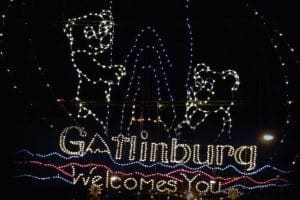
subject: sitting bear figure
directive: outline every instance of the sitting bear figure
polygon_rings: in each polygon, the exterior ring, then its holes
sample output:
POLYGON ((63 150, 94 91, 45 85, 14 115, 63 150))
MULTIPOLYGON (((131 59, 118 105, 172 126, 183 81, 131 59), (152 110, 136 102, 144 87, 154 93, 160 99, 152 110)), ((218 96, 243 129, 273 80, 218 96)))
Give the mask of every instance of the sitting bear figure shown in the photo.
MULTIPOLYGON (((114 24, 111 12, 107 10, 104 10, 99 13, 92 13, 76 18, 71 18, 65 26, 64 31, 69 41, 71 52, 71 61, 72 63, 78 78, 77 89, 75 100, 77 105, 80 107, 77 115, 78 118, 86 118, 90 116, 98 122, 99 122, 103 129, 107 132, 109 107, 112 85, 119 85, 121 78, 126 75, 126 68, 122 65, 114 65, 112 62, 112 49, 114 30, 114 24), (106 106, 106 110, 105 121, 95 113, 95 111, 88 107, 82 98, 86 97, 82 94, 84 89, 85 85, 91 85, 95 87, 99 85, 104 88, 103 90, 103 101, 106 106)), ((98 90, 93 93, 95 94, 102 93, 98 90)))
POLYGON ((221 80, 232 79, 234 80, 233 84, 231 88, 231 98, 238 89, 240 83, 239 76, 236 71, 232 70, 226 70, 221 72, 217 72, 210 69, 210 67, 203 63, 196 65, 193 71, 193 83, 191 87, 189 87, 187 92, 188 96, 188 100, 186 103, 185 119, 176 126, 175 131, 176 134, 181 134, 184 125, 186 125, 193 130, 197 129, 200 125, 206 121, 207 117, 214 114, 218 114, 217 116, 221 117, 223 123, 221 133, 217 135, 220 137, 222 132, 226 132, 230 135, 232 125, 231 118, 231 108, 234 104, 233 99, 230 99, 229 103, 215 104, 212 100, 216 93, 216 87, 215 87, 217 80, 221 80))

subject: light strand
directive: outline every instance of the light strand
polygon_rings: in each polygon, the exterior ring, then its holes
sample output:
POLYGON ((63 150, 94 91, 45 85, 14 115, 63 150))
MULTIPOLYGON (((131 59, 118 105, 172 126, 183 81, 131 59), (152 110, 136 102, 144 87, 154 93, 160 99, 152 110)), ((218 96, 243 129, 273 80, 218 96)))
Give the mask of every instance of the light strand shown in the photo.
MULTIPOLYGON (((141 122, 141 123, 145 121, 150 122, 157 124, 162 124, 164 129, 169 133, 172 126, 176 118, 176 112, 174 103, 174 99, 170 90, 167 76, 165 71, 160 53, 155 46, 151 45, 146 45, 144 48, 140 48, 136 54, 133 67, 133 70, 127 90, 125 96, 125 102, 122 106, 121 115, 120 130, 122 134, 124 124, 125 116, 126 102, 130 100, 134 103, 131 107, 131 113, 129 125, 126 129, 129 133, 130 126, 135 122, 141 122), (157 104, 159 110, 161 105, 163 105, 162 99, 160 93, 161 88, 166 88, 170 101, 173 116, 170 121, 172 122, 168 125, 163 121, 158 112, 157 118, 155 119, 149 117, 145 117, 140 118, 135 116, 136 110, 136 99, 140 91, 141 79, 140 75, 138 74, 138 70, 143 70, 147 68, 143 66, 138 69, 137 65, 141 58, 141 56, 145 51, 146 48, 154 52, 157 57, 159 67, 155 68, 150 66, 148 67, 153 73, 156 78, 158 74, 161 74, 163 78, 162 84, 158 78, 157 83, 156 93, 158 100, 157 104), (132 90, 136 92, 131 96, 130 94, 132 90), (133 87, 133 83, 138 84, 133 87)), ((127 61, 124 62, 127 63, 127 61)))
POLYGON ((58 175, 56 176, 54 176, 40 177, 29 174, 24 174, 20 175, 14 177, 16 178, 30 178, 35 179, 41 181, 47 181, 51 180, 56 179, 64 181, 64 182, 69 184, 74 185, 73 182, 70 181, 58 175))
MULTIPOLYGON (((58 166, 52 164, 39 162, 40 161, 29 161, 30 164, 53 168, 67 176, 72 177, 72 175, 63 170, 63 169, 67 168, 71 166, 76 166, 82 168, 92 168, 96 167, 103 168, 108 171, 114 174, 118 174, 122 176, 131 176, 135 174, 140 176, 144 178, 154 177, 158 177, 158 176, 167 178, 175 180, 179 182, 182 182, 182 180, 172 175, 180 172, 189 173, 188 171, 182 170, 175 170, 175 171, 164 174, 160 173, 156 173, 146 174, 139 172, 127 173, 120 171, 114 171, 106 165, 102 164, 91 163, 87 164, 73 163, 69 163, 64 165, 58 166)), ((247 176, 235 177, 230 177, 226 178, 218 176, 213 176, 206 173, 202 171, 198 171, 193 173, 199 173, 202 175, 204 175, 213 180, 220 180, 227 181, 221 184, 223 185, 227 185, 235 182, 241 180, 248 180, 252 182, 253 183, 260 185, 265 185, 271 183, 269 182, 279 181, 287 183, 289 182, 285 179, 276 177, 277 178, 271 178, 265 181, 259 181, 255 180, 252 178, 247 176)))
MULTIPOLYGON (((229 165, 222 168, 223 167, 212 167, 208 165, 204 165, 197 167, 191 167, 187 165, 183 164, 170 165, 160 162, 158 162, 154 164, 150 164, 148 165, 138 161, 127 163, 121 163, 117 162, 111 155, 109 157, 114 164, 124 167, 133 165, 137 164, 143 167, 148 168, 154 168, 158 166, 166 167, 167 168, 174 169, 179 167, 183 167, 191 171, 191 172, 205 168, 207 168, 211 170, 224 171, 233 169, 236 172, 242 175, 254 175, 259 173, 265 170, 270 169, 274 171, 279 173, 286 174, 292 173, 292 171, 285 171, 270 165, 266 165, 262 167, 261 168, 251 172, 245 172, 240 170, 236 167, 233 165, 229 165)), ((36 156, 42 158, 46 158, 54 156, 56 156, 62 159, 66 160, 70 160, 76 158, 83 158, 86 154, 82 156, 70 156, 68 157, 64 156, 57 152, 53 152, 48 154, 34 154, 27 150, 22 150, 18 152, 21 153, 25 153, 31 156, 32 157, 36 156)))

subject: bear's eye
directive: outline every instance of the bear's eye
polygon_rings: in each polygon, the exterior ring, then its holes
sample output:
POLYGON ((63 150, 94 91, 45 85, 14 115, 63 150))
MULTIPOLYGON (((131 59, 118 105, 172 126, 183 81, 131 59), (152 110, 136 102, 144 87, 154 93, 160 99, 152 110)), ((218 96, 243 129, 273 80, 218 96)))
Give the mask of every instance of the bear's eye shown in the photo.
POLYGON ((98 34, 101 35, 106 35, 111 33, 112 32, 113 24, 111 21, 107 20, 103 20, 103 22, 102 20, 98 27, 98 34))
POLYGON ((97 38, 97 35, 95 30, 93 26, 85 26, 83 31, 86 39, 88 39, 97 38))

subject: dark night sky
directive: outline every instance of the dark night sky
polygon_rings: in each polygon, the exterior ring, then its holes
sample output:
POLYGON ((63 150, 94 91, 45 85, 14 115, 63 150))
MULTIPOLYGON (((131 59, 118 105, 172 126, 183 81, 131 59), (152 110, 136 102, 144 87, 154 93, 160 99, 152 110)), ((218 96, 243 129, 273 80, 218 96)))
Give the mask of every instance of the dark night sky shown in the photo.
MULTIPOLYGON (((3 132, 5 139, 12 147, 6 150, 10 161, 14 160, 16 149, 28 148, 36 152, 43 152, 58 151, 58 132, 49 128, 47 123, 40 118, 47 115, 47 121, 53 122, 59 131, 72 124, 55 102, 56 97, 71 100, 74 96, 76 84, 76 75, 71 67, 67 40, 62 30, 64 24, 68 18, 80 16, 86 13, 99 11, 106 6, 98 0, 81 1, 77 0, 64 0, 40 1, 25 1, 24 7, 19 2, 9 11, 6 29, 7 35, 4 43, 5 49, 4 66, 14 66, 13 76, 1 71, 1 89, 4 89, 4 126, 8 130, 3 132), (48 91, 43 84, 45 78, 53 84, 52 93, 48 91), (45 76, 40 76, 36 69, 37 64, 45 67, 45 76), (21 86, 21 93, 15 94, 11 88, 14 83, 21 86)), ((234 69, 239 73, 241 80, 241 85, 235 97, 240 103, 232 110, 233 120, 233 141, 228 141, 225 136, 220 143, 247 144, 256 144, 263 148, 259 163, 267 159, 276 152, 280 152, 271 163, 285 168, 295 156, 299 142, 299 105, 299 65, 292 64, 288 72, 290 76, 290 94, 292 98, 298 100, 291 108, 292 120, 286 144, 277 147, 278 141, 268 146, 261 146, 257 140, 262 130, 272 130, 279 138, 283 133, 282 123, 285 116, 285 110, 282 104, 283 100, 282 72, 277 61, 278 56, 270 46, 270 28, 262 25, 237 1, 212 1, 206 2, 194 0, 191 16, 193 24, 195 51, 195 58, 194 63, 204 62, 217 71, 228 69, 234 69)), ((151 1, 122 0, 114 2, 113 13, 116 24, 114 47, 114 61, 118 63, 122 62, 140 27, 152 26, 156 28, 163 39, 174 67, 166 69, 176 101, 181 102, 185 99, 184 85, 186 80, 187 50, 187 39, 184 27, 184 13, 182 1, 151 0, 151 1)), ((298 20, 300 16, 295 1, 265 1, 253 1, 253 5, 263 10, 265 14, 283 33, 287 33, 288 40, 296 49, 295 56, 299 57, 298 47, 300 47, 298 20)), ((210 143, 214 141, 217 131, 213 125, 220 122, 213 120, 202 130, 204 134, 200 136, 194 134, 186 136, 184 140, 190 142, 195 140, 204 143, 210 143)), ((122 83, 121 88, 115 89, 112 95, 112 102, 117 105, 123 102, 124 91, 129 79, 128 75, 122 83)), ((118 114, 120 107, 116 106, 113 111, 113 119, 112 126, 116 127, 119 121, 118 114)), ((58 189, 60 184, 56 185, 41 184, 41 188, 48 187, 54 190, 58 189)), ((70 197, 73 190, 67 187, 66 195, 70 197)), ((153 62, 151 55, 145 61, 147 65, 153 62)), ((11 176, 16 170, 9 168, 7 175, 11 176)), ((179 105, 178 112, 182 120, 183 110, 179 105)), ((151 42, 151 37, 146 35, 144 39, 151 42)), ((23 191, 24 187, 21 183, 18 190, 23 191)), ((67 109, 73 109, 70 105, 66 104, 67 109)), ((130 76, 130 66, 128 70, 130 76)))

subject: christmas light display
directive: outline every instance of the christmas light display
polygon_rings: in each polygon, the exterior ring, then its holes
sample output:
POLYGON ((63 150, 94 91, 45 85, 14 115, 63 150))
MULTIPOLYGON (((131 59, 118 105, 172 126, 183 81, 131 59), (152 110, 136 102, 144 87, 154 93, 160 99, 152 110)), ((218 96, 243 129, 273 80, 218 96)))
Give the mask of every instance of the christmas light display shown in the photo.
MULTIPOLYGON (((238 190, 251 190, 289 186, 288 175, 292 171, 285 171, 270 165, 264 165, 257 169, 258 165, 257 160, 262 150, 255 145, 209 144, 187 142, 180 137, 185 131, 186 126, 194 132, 210 117, 221 119, 222 123, 217 139, 225 132, 231 139, 232 119, 231 108, 235 105, 233 98, 237 96, 240 83, 238 70, 227 69, 223 71, 214 70, 204 63, 194 64, 194 44, 192 24, 189 15, 185 19, 186 33, 188 37, 187 52, 186 93, 185 112, 183 117, 177 114, 176 102, 169 79, 168 69, 174 68, 163 41, 157 30, 149 26, 140 30, 133 44, 121 64, 114 64, 112 60, 112 52, 114 40, 115 28, 112 12, 112 1, 109 1, 109 10, 103 10, 98 13, 89 13, 83 16, 69 19, 63 28, 69 42, 71 61, 78 77, 75 99, 75 104, 79 111, 75 114, 65 109, 63 99, 55 98, 56 102, 66 112, 66 116, 72 119, 75 125, 65 128, 58 139, 58 146, 62 152, 52 152, 48 154, 34 153, 28 150, 21 150, 18 155, 22 155, 29 159, 18 164, 39 168, 45 176, 37 176, 34 172, 27 172, 15 177, 20 178, 30 178, 42 181, 57 180, 74 185, 81 185, 89 187, 92 199, 100 197, 103 193, 103 189, 135 191, 147 191, 179 196, 186 191, 191 195, 193 191, 200 195, 204 195, 208 193, 228 195, 228 199, 235 199, 244 194, 238 190), (121 86, 121 80, 126 78, 129 80, 121 108, 118 134, 109 130, 111 107, 111 97, 113 86, 121 86), (105 110, 104 115, 89 107, 83 94, 83 84, 103 86, 105 110), (151 111, 154 115, 144 112, 147 107, 138 101, 143 96, 144 72, 150 73, 156 81, 153 85, 155 100, 151 111), (209 106, 210 102, 215 97, 215 83, 222 80, 231 82, 230 98, 225 105, 209 106), (88 132, 85 128, 88 124, 79 125, 77 120, 91 117, 100 124, 100 129, 96 132, 88 132), (100 73, 100 77, 96 78, 85 72, 85 68, 93 65, 100 73), (150 33, 154 38, 154 43, 144 43, 143 39, 144 33, 150 33), (144 60, 149 52, 155 56, 155 62, 145 65, 144 60), (157 133, 147 129, 146 123, 161 128, 162 132, 157 133), (168 133, 168 139, 154 140, 151 136, 168 133), (265 179, 258 176, 266 172, 271 173, 265 179), (78 36, 85 40, 83 44, 77 41, 78 36), (103 70, 110 75, 102 76, 103 70), (168 108, 168 117, 163 116, 168 108), (96 23, 89 24, 90 19, 96 23), (180 123, 177 119, 183 119, 180 123), (91 162, 91 158, 96 161, 91 162)), ((191 0, 185 0, 185 10, 189 11, 191 4, 191 0)), ((280 56, 280 65, 285 68, 288 63, 280 56)), ((285 100, 289 107, 293 102, 286 93, 285 100)), ((287 128, 290 122, 290 114, 288 113, 284 123, 287 128)), ((49 119, 49 128, 58 130, 54 123, 49 119)), ((277 41, 271 40, 274 49, 279 49, 277 41)), ((50 90, 53 84, 45 81, 44 86, 50 90)), ((284 83, 288 88, 289 80, 285 73, 284 83)), ((13 84, 12 88, 17 91, 21 88, 18 84, 13 84)), ((284 143, 288 133, 284 133, 280 143, 284 143)), ((278 37, 283 38, 284 34, 276 30, 278 37)), ((43 67, 38 65, 37 69, 42 75, 43 67)), ((261 12, 255 11, 254 16, 260 16, 261 12)), ((289 46, 290 52, 294 53, 295 49, 289 46)), ((12 73, 12 68, 8 68, 6 73, 12 73)))
MULTIPOLYGON (((208 178, 211 179, 210 184, 215 184, 217 180, 219 184, 219 191, 222 187, 241 180, 247 180, 251 183, 258 185, 267 185, 271 183, 277 182, 279 186, 282 185, 286 185, 287 180, 282 178, 272 178, 267 180, 261 181, 254 180, 253 178, 247 176, 231 177, 226 178, 213 176, 202 171, 194 172, 189 172, 185 170, 175 170, 167 174, 155 173, 149 174, 145 174, 137 172, 132 173, 128 173, 120 171, 114 171, 107 166, 99 164, 87 164, 83 165, 78 163, 69 163, 65 165, 61 166, 57 166, 50 164, 43 163, 36 161, 30 161, 30 164, 42 166, 48 168, 52 168, 58 171, 69 178, 73 178, 73 184, 77 184, 77 183, 82 181, 83 185, 87 185, 97 179, 97 184, 101 180, 105 173, 107 177, 111 175, 108 174, 115 174, 112 176, 119 176, 118 180, 121 180, 121 177, 133 178, 131 177, 139 178, 137 177, 148 178, 156 178, 151 180, 151 182, 159 178, 165 178, 176 181, 176 184, 183 184, 187 181, 189 185, 193 183, 194 185, 196 179, 199 180, 204 180, 197 178, 203 175, 208 178), (76 168, 89 168, 88 173, 76 173, 76 168), (72 168, 72 173, 68 173, 65 169, 72 168), (191 180, 186 176, 192 176, 191 180), (102 169, 107 171, 100 170, 102 169)), ((109 178, 105 178, 107 182, 109 178)))
POLYGON ((90 13, 81 17, 69 19, 67 24, 65 26, 64 31, 69 40, 71 51, 71 60, 76 71, 77 72, 78 80, 77 90, 75 99, 79 106, 79 110, 77 116, 79 118, 86 118, 89 116, 91 116, 97 121, 101 124, 104 133, 107 133, 108 120, 109 116, 109 106, 111 93, 111 89, 112 85, 118 85, 122 77, 126 75, 126 70, 123 65, 101 64, 102 63, 97 56, 105 51, 110 48, 113 42, 113 29, 114 23, 112 18, 112 14, 109 10, 104 10, 98 14, 94 13, 90 13), (105 84, 107 88, 104 90, 107 106, 106 117, 105 115, 106 123, 98 117, 95 112, 85 106, 81 99, 81 86, 84 80, 94 85, 101 83, 105 84), (84 56, 101 70, 105 70, 110 72, 113 77, 107 79, 101 76, 97 79, 90 78, 82 69, 85 66, 80 66, 80 59, 84 56), (80 27, 80 24, 84 23, 84 20, 94 20, 99 21, 99 24, 93 25, 86 25, 83 29, 83 33, 78 33, 79 35, 83 34, 87 42, 87 47, 78 47, 74 30, 76 25, 80 27), (98 41, 95 45, 93 40, 98 41))
MULTIPOLYGON (((188 126, 194 130, 202 123, 204 123, 206 118, 213 113, 219 114, 223 121, 223 126, 221 132, 227 131, 230 135, 231 126, 232 127, 231 123, 232 119, 231 120, 230 108, 235 104, 231 99, 230 105, 220 106, 213 110, 209 110, 205 109, 211 99, 211 97, 215 95, 215 89, 216 77, 220 75, 220 78, 225 80, 231 77, 234 79, 234 83, 231 89, 232 94, 237 91, 240 83, 239 76, 237 72, 232 70, 227 70, 219 73, 211 70, 210 67, 203 63, 197 65, 194 69, 193 75, 193 79, 194 85, 188 88, 188 100, 186 103, 186 109, 185 120, 178 125, 175 131, 178 133, 184 124, 188 125, 188 126), (198 111, 203 115, 202 119, 198 116, 195 121, 194 117, 198 111)), ((220 137, 220 134, 217 136, 220 137)))
MULTIPOLYGON (((185 164, 181 164, 169 165, 161 162, 157 162, 153 164, 145 164, 142 162, 138 161, 126 163, 120 163, 116 161, 113 157, 113 156, 109 155, 109 157, 113 163, 119 166, 124 166, 139 165, 145 168, 153 168, 159 166, 160 166, 171 169, 179 168, 180 167, 184 169, 191 170, 188 172, 197 172, 202 169, 206 169, 214 171, 224 171, 233 170, 237 173, 241 175, 249 175, 247 176, 255 175, 266 170, 270 169, 277 173, 282 174, 288 174, 292 172, 290 171, 285 171, 270 165, 266 165, 256 170, 250 172, 246 172, 239 170, 236 166, 232 165, 228 165, 225 167, 213 167, 206 164, 196 167, 192 167, 185 164)), ((83 154, 83 156, 64 156, 61 154, 57 152, 53 152, 48 154, 34 154, 27 150, 22 150, 18 153, 22 154, 23 152, 31 157, 43 158, 42 159, 53 157, 55 156, 63 160, 68 160, 82 158, 87 154, 83 154)))
MULTIPOLYGON (((233 161, 240 166, 245 166, 244 170, 251 171, 256 168, 257 146, 243 146, 236 148, 231 145, 207 145, 207 161, 199 164, 200 156, 199 150, 201 145, 180 144, 176 138, 171 139, 171 144, 163 143, 148 143, 149 137, 148 133, 143 131, 139 137, 134 136, 128 137, 120 134, 118 137, 113 136, 110 143, 105 141, 97 132, 87 143, 84 139, 90 134, 78 127, 69 127, 62 131, 59 143, 62 151, 71 157, 66 157, 54 152, 47 155, 35 154, 23 149, 20 153, 25 153, 32 157, 39 157, 43 159, 50 157, 57 156, 67 161, 72 159, 73 161, 62 165, 57 165, 50 163, 33 160, 27 161, 30 165, 53 169, 62 175, 72 180, 74 184, 92 185, 115 189, 138 190, 144 190, 142 183, 151 183, 151 188, 159 192, 177 193, 178 188, 188 186, 188 191, 193 187, 198 193, 219 193, 233 187, 232 184, 242 181, 248 185, 241 185, 245 188, 270 187, 276 186, 281 187, 289 185, 287 179, 278 177, 270 178, 266 180, 257 180, 251 177, 262 172, 267 168, 271 168, 275 171, 285 174, 288 173, 270 166, 266 166, 247 174, 239 172, 240 176, 232 177, 225 177, 221 175, 215 175, 215 170, 221 171, 228 170, 229 166, 223 168, 211 167, 210 165, 216 166, 223 165, 223 161, 233 157, 233 161), (131 172, 121 171, 116 168, 118 166, 131 166, 136 159, 138 159, 137 164, 144 168, 151 168, 157 164, 148 167, 146 163, 156 162, 160 159, 162 167, 172 169, 166 173, 144 173, 138 170, 131 172), (112 162, 115 166, 102 163, 82 163, 74 161, 82 158, 90 155, 100 157, 101 159, 110 158, 112 162), (199 165, 203 168, 205 166, 213 170, 214 174, 207 173, 204 169, 187 169, 179 168, 180 164, 188 168, 190 161, 195 165, 199 165), (67 149, 67 143, 77 147, 77 152, 71 151, 67 149), (69 134, 74 134, 80 136, 81 140, 76 141, 67 139, 75 137, 69 134), (176 156, 179 149, 184 153, 179 158, 176 156), (94 143, 97 138, 99 143, 95 147, 94 143), (134 148, 138 146, 140 141, 141 148, 134 148), (157 151, 159 146, 161 147, 161 152, 157 151), (136 149, 140 149, 140 153, 136 153, 136 149), (111 145, 114 150, 110 150, 111 145), (172 166, 172 163, 177 164, 172 166), (170 154, 168 150, 171 149, 170 154), (134 156, 139 154, 141 156, 134 156)), ((34 175, 27 174, 19 177, 24 177, 37 178, 34 175)))
MULTIPOLYGON (((134 161, 138 159, 135 155, 139 153, 139 162, 156 162, 159 156, 162 163, 178 163, 182 164, 191 162, 196 165, 201 165, 205 164, 212 165, 223 165, 224 155, 226 155, 225 150, 228 149, 227 153, 228 157, 233 157, 236 163, 243 166, 247 166, 245 170, 250 171, 256 168, 257 146, 243 146, 236 148, 230 145, 207 145, 206 151, 202 151, 203 147, 198 144, 191 145, 187 144, 180 144, 176 138, 171 138, 171 144, 161 142, 159 143, 151 143, 147 142, 148 136, 147 132, 143 131, 137 141, 137 136, 125 137, 124 135, 120 135, 111 138, 112 142, 116 145, 115 156, 116 160, 134 161), (207 152, 206 153, 206 161, 200 161, 200 152, 207 152), (124 154, 125 148, 128 152, 128 159, 124 158, 125 152, 124 154), (178 159, 178 152, 182 152, 178 159), (159 146, 162 152, 157 151, 159 146), (141 149, 138 153, 136 149, 141 149), (201 151, 200 151, 200 147, 202 147, 201 151), (147 155, 151 155, 148 158, 147 155)), ((71 130, 74 129, 78 132, 80 137, 84 139, 88 134, 83 130, 78 127, 68 127, 61 133, 59 144, 61 151, 69 155, 73 155, 82 156, 87 153, 97 154, 106 154, 111 155, 111 151, 108 145, 97 132, 89 142, 85 142, 85 140, 71 141, 66 140, 67 136, 71 137, 71 130), (76 147, 77 151, 76 152, 68 150, 67 143, 69 143, 76 147), (99 148, 94 146, 95 139, 98 139, 104 149, 99 148)))
MULTIPOLYGON (((125 97, 125 101, 127 102, 129 101, 133 103, 131 107, 129 112, 131 113, 129 124, 128 123, 126 130, 129 134, 131 125, 135 122, 142 123, 147 122, 151 122, 155 124, 161 124, 166 131, 169 132, 176 118, 176 113, 174 103, 174 99, 172 95, 170 90, 166 73, 162 65, 161 57, 158 50, 153 46, 148 46, 148 45, 144 48, 142 48, 137 52, 133 68, 132 76, 131 76, 128 88, 125 97), (146 66, 143 66, 139 69, 137 69, 137 63, 139 63, 141 55, 143 54, 145 49, 149 49, 153 51, 156 55, 158 60, 158 63, 161 67, 157 69, 151 66, 147 67, 152 71, 154 76, 157 81, 156 93, 157 97, 157 104, 156 106, 158 110, 158 115, 154 118, 148 117, 142 115, 142 110, 136 111, 137 107, 136 102, 137 96, 139 95, 141 88, 141 76, 136 73, 141 70, 145 70, 146 66), (172 117, 168 120, 172 122, 168 125, 161 119, 160 113, 162 112, 163 100, 161 96, 161 87, 165 87, 169 97, 172 111, 172 117), (163 79, 159 79, 159 75, 164 77, 161 78, 163 79), (133 88, 133 82, 136 84, 133 88), (132 93, 133 93, 133 97, 132 98, 132 93), (134 89, 134 93, 132 91, 134 89)), ((126 107, 126 104, 123 104, 121 114, 121 132, 123 131, 123 127, 126 107)))
POLYGON ((89 188, 90 192, 91 196, 92 194, 92 199, 99 199, 99 197, 101 194, 102 190, 101 186, 91 185, 90 190, 89 188))

